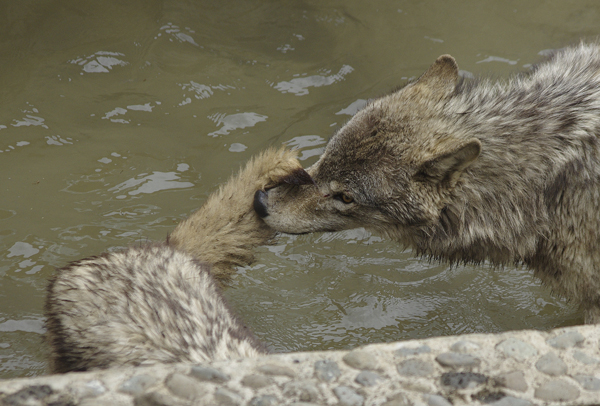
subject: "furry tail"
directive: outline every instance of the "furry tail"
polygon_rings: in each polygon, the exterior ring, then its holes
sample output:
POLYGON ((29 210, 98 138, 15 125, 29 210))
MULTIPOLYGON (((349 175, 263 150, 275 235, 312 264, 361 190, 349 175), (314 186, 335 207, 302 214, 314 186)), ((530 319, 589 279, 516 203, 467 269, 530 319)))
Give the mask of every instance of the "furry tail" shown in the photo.
POLYGON ((277 149, 271 148, 252 158, 241 171, 210 196, 202 207, 185 220, 180 223, 168 238, 168 244, 184 251, 202 261, 210 264, 213 276, 222 283, 227 283, 236 266, 248 265, 254 261, 253 248, 264 244, 274 235, 274 231, 261 220, 253 209, 253 198, 256 191, 270 188, 282 183, 306 182, 310 177, 303 169, 297 158, 297 153, 286 149, 277 149))

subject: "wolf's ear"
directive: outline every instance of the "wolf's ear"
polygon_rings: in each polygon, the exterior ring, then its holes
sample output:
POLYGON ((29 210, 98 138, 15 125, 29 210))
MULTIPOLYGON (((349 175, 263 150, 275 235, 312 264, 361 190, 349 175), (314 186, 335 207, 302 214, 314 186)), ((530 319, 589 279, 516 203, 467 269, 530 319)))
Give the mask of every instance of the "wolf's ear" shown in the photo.
POLYGON ((447 97, 454 91, 459 78, 459 74, 458 65, 455 59, 449 55, 441 55, 434 63, 417 81, 414 86, 420 90, 440 99, 447 97))
POLYGON ((463 171, 477 159, 481 152, 481 144, 478 139, 473 138, 451 151, 444 153, 422 164, 415 175, 415 179, 421 181, 429 181, 434 183, 447 185, 451 188, 455 186, 463 171))

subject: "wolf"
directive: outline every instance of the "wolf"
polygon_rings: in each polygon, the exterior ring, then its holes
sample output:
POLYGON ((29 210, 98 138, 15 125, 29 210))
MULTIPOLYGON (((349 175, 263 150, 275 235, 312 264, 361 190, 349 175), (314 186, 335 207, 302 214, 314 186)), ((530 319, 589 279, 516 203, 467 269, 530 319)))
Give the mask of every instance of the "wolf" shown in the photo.
POLYGON ((496 266, 514 264, 527 266, 554 291, 582 305, 585 323, 600 323, 600 45, 581 43, 555 52, 528 72, 519 74, 506 81, 494 82, 488 79, 461 80, 456 60, 448 55, 441 56, 416 81, 370 102, 333 135, 319 160, 306 171, 312 177, 303 185, 285 185, 255 191, 255 211, 275 230, 287 233, 334 231, 362 227, 391 238, 412 249, 418 255, 452 263, 487 263, 496 266))
POLYGON ((288 150, 269 149, 251 160, 242 171, 209 197, 203 206, 175 228, 166 241, 110 252, 73 262, 57 271, 50 279, 45 304, 47 339, 51 349, 50 370, 56 373, 117 367, 179 362, 203 363, 208 361, 257 356, 266 352, 266 348, 231 310, 221 292, 221 287, 229 281, 236 266, 250 264, 254 258, 252 250, 268 241, 275 233, 256 214, 253 208, 253 196, 256 189, 263 189, 282 182, 303 183, 308 176, 301 167, 295 153, 288 150))

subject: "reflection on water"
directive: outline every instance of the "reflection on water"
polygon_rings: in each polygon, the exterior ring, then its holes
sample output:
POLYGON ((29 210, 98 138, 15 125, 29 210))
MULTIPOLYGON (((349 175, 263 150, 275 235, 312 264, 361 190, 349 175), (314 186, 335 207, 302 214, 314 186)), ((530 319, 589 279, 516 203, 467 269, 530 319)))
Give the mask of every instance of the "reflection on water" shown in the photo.
MULTIPOLYGON (((156 172, 156 171, 149 175, 141 174, 136 178, 127 180, 107 190, 114 193, 119 193, 125 190, 135 188, 134 190, 128 190, 127 195, 134 196, 143 193, 149 194, 164 190, 186 188, 193 187, 195 184, 188 182, 181 182, 177 180, 180 178, 176 172, 156 172)), ((182 173, 188 169, 188 164, 179 164, 178 168, 182 173)), ((122 194, 118 194, 115 199, 124 199, 128 196, 122 194)), ((110 164, 111 160, 107 159, 108 162, 102 162, 110 164)))
POLYGON ((340 68, 339 73, 326 76, 320 75, 304 76, 307 74, 296 74, 293 76, 303 76, 301 77, 297 77, 288 81, 283 81, 278 83, 273 87, 283 93, 292 93, 298 96, 308 95, 309 91, 308 88, 313 87, 319 87, 333 84, 344 79, 345 75, 351 73, 354 69, 347 65, 345 65, 340 68))
POLYGON ((216 137, 220 135, 227 135, 231 132, 238 129, 243 129, 248 127, 252 127, 257 123, 262 122, 267 120, 267 116, 251 112, 239 113, 228 115, 224 113, 216 113, 208 117, 214 121, 217 126, 221 126, 221 128, 208 134, 209 136, 216 137))
POLYGON ((116 58, 124 56, 126 55, 118 52, 113 52, 99 51, 90 56, 79 58, 69 61, 71 63, 81 65, 83 72, 90 73, 107 73, 114 66, 125 66, 129 63, 116 58))
POLYGON ((42 317, 37 319, 29 320, 8 320, 0 324, 0 332, 11 332, 20 331, 29 333, 33 333, 42 334, 45 332, 44 323, 42 317))
MULTIPOLYGON (((307 167, 320 155, 330 135, 371 99, 419 75, 442 53, 454 54, 467 77, 490 71, 496 77, 529 68, 541 52, 597 35, 600 6, 594 0, 580 0, 552 5, 516 0, 480 7, 479 3, 458 0, 425 2, 397 1, 227 0, 223 2, 180 0, 112 1, 50 0, 0 3, 0 57, 0 103, 0 378, 42 374, 46 364, 46 348, 40 345, 43 329, 42 312, 46 281, 57 266, 110 249, 162 239, 252 155, 270 145, 286 145, 300 150, 300 158, 307 167)), ((454 267, 414 258, 396 244, 358 229, 340 233, 278 237, 273 246, 260 248, 257 264, 240 270, 227 295, 240 314, 273 351, 311 350, 348 347, 366 343, 469 332, 501 331, 518 328, 543 329, 582 322, 577 311, 539 286, 526 269, 495 270, 484 267, 454 267)))

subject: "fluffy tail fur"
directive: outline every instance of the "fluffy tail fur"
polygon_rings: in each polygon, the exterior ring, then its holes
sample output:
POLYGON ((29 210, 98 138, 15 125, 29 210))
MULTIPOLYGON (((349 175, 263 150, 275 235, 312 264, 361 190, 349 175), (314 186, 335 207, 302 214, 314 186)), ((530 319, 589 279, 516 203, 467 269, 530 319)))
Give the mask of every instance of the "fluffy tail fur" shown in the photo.
POLYGON ((213 276, 225 281, 230 276, 234 266, 250 263, 253 258, 251 249, 266 242, 274 233, 257 216, 252 209, 254 192, 260 188, 267 188, 280 182, 288 182, 304 174, 294 152, 285 150, 268 150, 250 161, 244 169, 210 197, 203 207, 178 226, 166 243, 159 243, 108 253, 74 262, 58 270, 50 281, 45 305, 47 336, 52 352, 50 365, 53 372, 81 371, 101 368, 175 362, 190 362, 195 363, 259 355, 266 352, 264 347, 228 307, 213 276))

